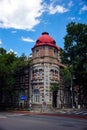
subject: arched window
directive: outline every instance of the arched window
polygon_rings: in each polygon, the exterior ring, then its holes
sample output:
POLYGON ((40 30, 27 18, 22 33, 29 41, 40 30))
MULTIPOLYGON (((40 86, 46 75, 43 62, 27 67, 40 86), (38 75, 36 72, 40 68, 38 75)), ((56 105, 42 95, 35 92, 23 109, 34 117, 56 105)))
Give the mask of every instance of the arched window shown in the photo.
POLYGON ((50 71, 50 76, 51 80, 53 80, 54 72, 54 70, 52 68, 50 71))
POLYGON ((36 49, 36 57, 38 57, 40 52, 39 49, 36 49))
POLYGON ((42 69, 39 70, 40 78, 41 80, 42 78, 42 69))
POLYGON ((39 101, 40 103, 40 93, 38 89, 34 89, 34 102, 38 103, 39 101))

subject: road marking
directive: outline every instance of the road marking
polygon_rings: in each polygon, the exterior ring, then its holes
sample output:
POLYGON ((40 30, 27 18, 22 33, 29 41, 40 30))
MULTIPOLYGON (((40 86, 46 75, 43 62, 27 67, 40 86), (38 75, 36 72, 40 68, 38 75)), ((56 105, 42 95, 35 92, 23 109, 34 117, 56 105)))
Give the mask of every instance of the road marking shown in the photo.
POLYGON ((22 116, 26 114, 18 114, 14 113, 16 114, 6 114, 6 116, 0 115, 0 119, 9 117, 22 116))
POLYGON ((83 114, 83 115, 87 115, 87 112, 86 112, 84 113, 83 114))
POLYGON ((80 112, 74 113, 78 115, 79 114, 83 114, 83 111, 80 112))
POLYGON ((62 111, 59 112, 62 113, 66 113, 68 112, 62 111))
POLYGON ((1 116, 0 114, 0 119, 4 118, 8 118, 5 116, 1 116))
POLYGON ((18 114, 14 113, 16 114, 10 114, 6 115, 11 117, 12 116, 22 116, 26 114, 18 114))

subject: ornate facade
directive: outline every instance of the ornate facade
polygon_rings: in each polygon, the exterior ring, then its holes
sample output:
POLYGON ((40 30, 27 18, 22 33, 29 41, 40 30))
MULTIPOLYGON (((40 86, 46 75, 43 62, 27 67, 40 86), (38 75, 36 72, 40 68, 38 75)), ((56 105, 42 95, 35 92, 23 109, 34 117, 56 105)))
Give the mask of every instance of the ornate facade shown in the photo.
POLYGON ((37 108, 41 108, 41 105, 43 101, 45 101, 47 105, 48 108, 54 107, 61 108, 63 104, 64 97, 62 85, 61 80, 60 72, 60 68, 64 66, 61 64, 60 53, 60 49, 56 44, 55 40, 46 32, 44 32, 36 41, 36 42, 33 48, 32 49, 32 54, 30 57, 32 64, 29 66, 24 67, 26 68, 19 69, 19 73, 17 74, 16 72, 16 82, 15 87, 16 95, 17 95, 15 98, 17 106, 24 108, 27 107, 29 108, 29 105, 31 102, 33 109, 37 108), (51 86, 54 84, 59 84, 59 88, 58 92, 53 94, 51 90, 51 86))
MULTIPOLYGON (((56 44, 55 40, 46 32, 45 32, 37 39, 36 43, 32 49, 32 61, 30 82, 30 99, 34 107, 34 105, 38 105, 36 106, 40 105, 44 101, 46 102, 48 106, 52 106, 52 99, 53 101, 52 92, 50 90, 51 85, 54 83, 59 84, 60 82, 60 67, 62 66, 60 58, 60 50, 58 46, 56 44)), ((56 106, 59 107, 61 106, 61 97, 62 89, 60 88, 57 94, 57 101, 56 106)))

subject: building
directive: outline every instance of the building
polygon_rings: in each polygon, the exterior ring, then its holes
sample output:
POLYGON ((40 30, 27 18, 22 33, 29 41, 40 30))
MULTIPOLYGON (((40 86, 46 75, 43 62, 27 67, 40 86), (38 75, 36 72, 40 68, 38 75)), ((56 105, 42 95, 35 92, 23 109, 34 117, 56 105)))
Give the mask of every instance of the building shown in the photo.
POLYGON ((62 95, 63 92, 61 86, 59 88, 58 92, 56 94, 56 98, 53 98, 52 92, 50 90, 51 85, 55 83, 56 84, 60 84, 60 69, 63 65, 61 64, 60 53, 60 49, 56 44, 55 40, 46 32, 43 32, 41 36, 37 39, 35 44, 33 48, 32 49, 32 65, 30 71, 31 69, 30 76, 30 102, 32 102, 33 108, 40 107, 43 101, 45 101, 48 107, 52 107, 53 102, 55 102, 55 107, 61 108, 63 98, 62 95), (55 99, 55 101, 52 100, 55 99))
POLYGON ((60 53, 60 49, 56 44, 55 40, 46 32, 43 32, 41 36, 37 39, 35 44, 33 48, 32 49, 32 54, 29 58, 31 59, 32 63, 30 66, 27 66, 19 69, 19 72, 16 73, 15 78, 16 79, 15 88, 16 95, 14 99, 15 99, 16 107, 23 108, 28 107, 29 109, 29 104, 32 104, 33 109, 40 108, 41 110, 41 106, 43 102, 46 102, 46 106, 49 108, 54 107, 61 108, 63 105, 64 96, 62 82, 60 74, 60 71, 61 67, 64 67, 62 63, 61 64, 60 53), (59 90, 54 93, 51 91, 51 87, 54 83, 55 84, 59 86, 59 90))
POLYGON ((15 82, 14 89, 15 93, 13 101, 14 101, 14 107, 17 108, 21 109, 28 108, 29 108, 29 81, 30 75, 29 77, 30 73, 30 68, 28 64, 27 66, 23 67, 19 67, 15 74, 15 82))

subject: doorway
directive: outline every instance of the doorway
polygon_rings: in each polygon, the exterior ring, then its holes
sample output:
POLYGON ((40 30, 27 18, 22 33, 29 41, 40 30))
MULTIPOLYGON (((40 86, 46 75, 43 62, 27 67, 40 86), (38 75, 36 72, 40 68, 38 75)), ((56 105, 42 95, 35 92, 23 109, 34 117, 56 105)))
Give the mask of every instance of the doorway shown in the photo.
POLYGON ((54 91, 53 94, 53 104, 52 102, 53 108, 55 108, 57 107, 57 95, 58 91, 54 91))

